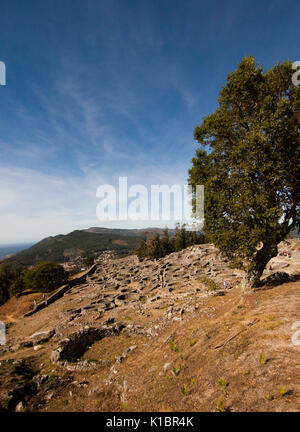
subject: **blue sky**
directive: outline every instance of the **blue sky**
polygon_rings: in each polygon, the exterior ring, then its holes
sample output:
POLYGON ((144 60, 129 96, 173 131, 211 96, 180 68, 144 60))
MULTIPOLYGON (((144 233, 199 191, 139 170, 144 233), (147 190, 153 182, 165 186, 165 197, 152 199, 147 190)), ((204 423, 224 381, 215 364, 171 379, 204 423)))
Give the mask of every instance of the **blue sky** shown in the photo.
POLYGON ((1 121, 0 127, 0 244, 38 240, 47 236, 93 226, 117 226, 126 227, 160 225, 146 221, 138 224, 133 222, 101 223, 96 216, 96 188, 103 183, 117 185, 118 176, 128 176, 128 184, 185 184, 190 161, 197 147, 193 139, 193 130, 203 117, 216 110, 218 93, 225 82, 227 74, 233 70, 244 55, 255 55, 258 62, 269 68, 277 61, 287 59, 300 60, 299 35, 300 3, 295 1, 215 0, 206 1, 182 0, 0 0, 0 60, 5 62, 7 70, 7 86, 0 86, 1 121))

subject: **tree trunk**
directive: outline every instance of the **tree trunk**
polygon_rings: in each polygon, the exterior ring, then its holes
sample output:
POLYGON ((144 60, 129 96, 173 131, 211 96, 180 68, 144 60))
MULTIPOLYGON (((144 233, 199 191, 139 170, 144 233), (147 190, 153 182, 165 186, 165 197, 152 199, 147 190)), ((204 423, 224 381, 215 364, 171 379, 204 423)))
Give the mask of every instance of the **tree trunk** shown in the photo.
POLYGON ((260 286, 262 285, 260 278, 264 271, 266 266, 270 259, 278 255, 278 250, 277 243, 275 244, 264 243, 263 247, 259 250, 258 250, 256 255, 247 272, 246 278, 248 287, 252 288, 260 286))

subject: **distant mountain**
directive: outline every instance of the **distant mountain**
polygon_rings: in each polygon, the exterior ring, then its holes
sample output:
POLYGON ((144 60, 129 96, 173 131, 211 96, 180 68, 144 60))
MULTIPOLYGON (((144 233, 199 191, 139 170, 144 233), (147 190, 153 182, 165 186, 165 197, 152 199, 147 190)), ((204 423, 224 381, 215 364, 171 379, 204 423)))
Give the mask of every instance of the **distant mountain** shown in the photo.
MULTIPOLYGON (((164 231, 160 228, 138 229, 112 229, 94 227, 84 230, 76 230, 66 235, 62 235, 52 236, 44 239, 25 250, 20 252, 7 260, 14 261, 26 265, 32 265, 47 260, 61 263, 73 258, 80 256, 87 256, 96 253, 100 253, 106 250, 113 250, 119 254, 131 252, 135 248, 138 239, 148 231, 156 231, 160 234, 164 231)), ((174 230, 169 230, 171 235, 174 230)))
MULTIPOLYGON (((114 229, 98 227, 92 227, 82 231, 95 233, 112 234, 118 234, 126 236, 142 236, 144 235, 148 232, 152 231, 158 232, 161 236, 163 233, 164 229, 162 228, 151 227, 147 228, 139 229, 114 229)), ((169 229, 168 231, 170 236, 174 235, 175 231, 174 229, 169 229)))
POLYGON ((20 244, 4 245, 0 245, 0 260, 8 255, 11 255, 28 248, 34 244, 32 243, 22 243, 20 244))

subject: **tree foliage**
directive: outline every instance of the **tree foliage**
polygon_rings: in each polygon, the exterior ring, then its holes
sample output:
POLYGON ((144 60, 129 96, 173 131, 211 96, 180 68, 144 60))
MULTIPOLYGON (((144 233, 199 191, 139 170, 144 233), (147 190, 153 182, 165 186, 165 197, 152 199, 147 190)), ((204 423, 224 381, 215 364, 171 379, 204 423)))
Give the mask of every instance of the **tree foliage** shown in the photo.
POLYGON ((60 264, 51 262, 43 262, 34 267, 34 268, 25 272, 24 279, 25 285, 27 289, 32 289, 41 292, 50 292, 64 284, 68 281, 68 274, 60 264))
POLYGON ((13 295, 20 292, 19 290, 23 288, 23 274, 24 268, 18 265, 9 263, 4 263, 0 265, 0 305, 4 303, 13 295))
POLYGON ((27 269, 23 266, 13 263, 2 263, 0 266, 0 305, 6 302, 12 296, 21 294, 24 290, 34 290, 40 292, 49 292, 68 282, 68 274, 60 264, 51 262, 43 262, 31 269, 27 269))
POLYGON ((226 85, 221 89, 217 111, 203 119, 202 124, 194 129, 194 138, 201 145, 192 161, 192 167, 189 171, 189 184, 194 187, 198 184, 205 185, 205 224, 204 229, 209 241, 213 242, 230 259, 240 262, 247 273, 248 283, 252 286, 258 284, 261 275, 268 261, 278 253, 277 246, 300 222, 300 157, 300 87, 293 86, 291 78, 292 74, 291 63, 285 62, 276 65, 266 72, 258 65, 253 57, 245 57, 235 71, 228 75, 226 85))
POLYGON ((170 254, 170 253, 181 250, 191 245, 204 243, 204 237, 203 233, 199 233, 194 231, 190 231, 186 230, 184 223, 182 226, 176 224, 175 235, 171 237, 169 235, 168 228, 165 228, 161 237, 157 232, 152 231, 148 232, 145 238, 139 239, 135 252, 140 259, 147 258, 154 259, 158 259, 170 254))

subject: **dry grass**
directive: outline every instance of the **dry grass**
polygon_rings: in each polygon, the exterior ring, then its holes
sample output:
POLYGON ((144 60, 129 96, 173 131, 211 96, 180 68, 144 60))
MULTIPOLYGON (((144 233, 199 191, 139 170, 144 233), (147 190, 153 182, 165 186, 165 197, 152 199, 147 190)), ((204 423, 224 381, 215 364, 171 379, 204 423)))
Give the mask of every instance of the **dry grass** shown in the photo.
MULTIPOLYGON (((193 312, 186 312, 181 316, 181 321, 166 320, 154 337, 140 335, 109 337, 93 344, 82 358, 96 364, 96 369, 71 372, 71 381, 56 389, 53 398, 36 410, 45 411, 183 411, 300 411, 300 371, 299 348, 291 343, 292 323, 300 319, 300 282, 294 282, 268 289, 242 293, 240 288, 236 287, 226 293, 224 297, 213 296, 201 299, 199 308, 193 312), (105 383, 116 357, 122 354, 125 349, 134 345, 138 346, 116 367, 117 373, 113 375, 110 384, 105 383), (74 387, 72 381, 87 382, 87 387, 74 387), (91 388, 98 389, 88 397, 91 388), (256 319, 255 325, 247 326, 256 319), (172 365, 164 368, 168 362, 172 365)), ((39 330, 60 325, 60 316, 69 308, 77 306, 75 293, 67 299, 63 298, 34 316, 25 319, 17 319, 34 299, 29 295, 17 300, 13 299, 0 308, 0 317, 15 320, 9 331, 9 335, 26 337, 39 330)), ((156 303, 148 314, 141 314, 138 308, 134 308, 129 304, 107 312, 101 317, 103 321, 112 316, 118 321, 140 325, 146 328, 161 324, 166 310, 158 308, 156 303)), ((63 376, 67 373, 65 369, 50 362, 50 353, 58 341, 52 340, 36 352, 29 348, 13 353, 7 353, 2 358, 32 357, 32 363, 43 373, 63 376)), ((75 323, 64 330, 64 336, 77 330, 85 322, 80 320, 80 325, 75 323)))

